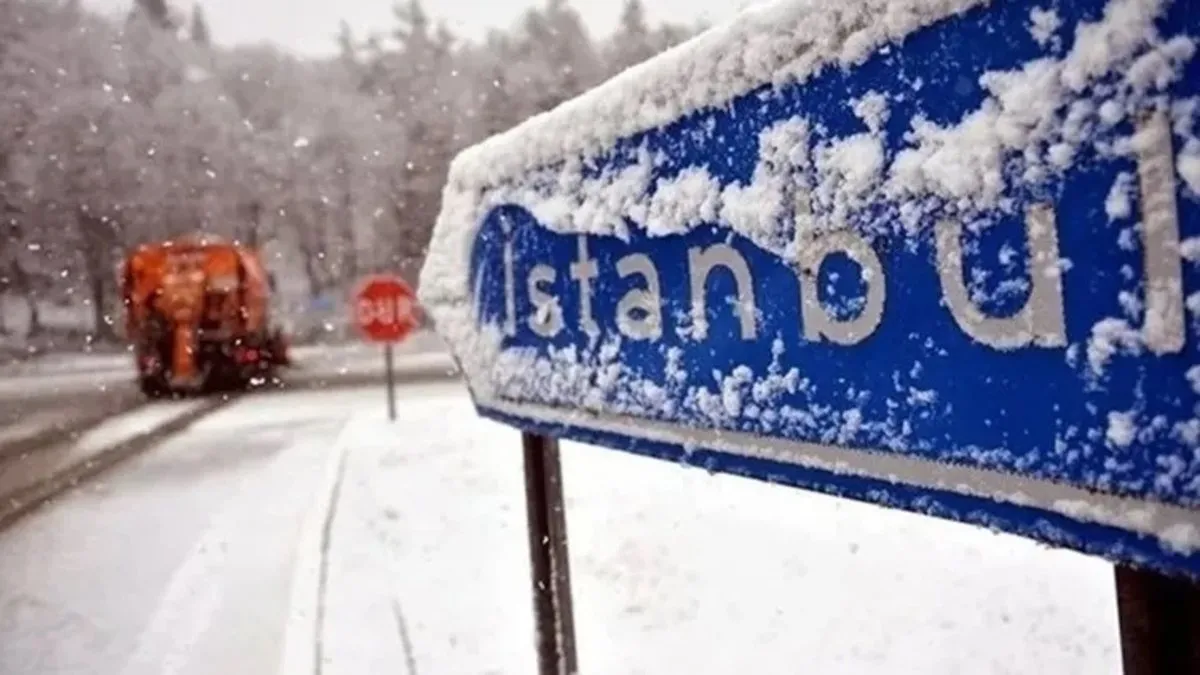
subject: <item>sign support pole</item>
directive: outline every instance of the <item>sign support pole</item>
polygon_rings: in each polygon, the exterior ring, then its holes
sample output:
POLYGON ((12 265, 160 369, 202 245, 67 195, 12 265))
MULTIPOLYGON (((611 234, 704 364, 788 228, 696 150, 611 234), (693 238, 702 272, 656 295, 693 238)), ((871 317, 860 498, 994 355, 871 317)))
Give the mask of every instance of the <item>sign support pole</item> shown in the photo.
POLYGON ((389 420, 395 421, 396 417, 395 386, 393 348, 393 344, 389 342, 385 344, 384 351, 386 378, 388 409, 389 420))
POLYGON ((565 515, 558 440, 544 435, 522 432, 529 545, 539 675, 576 675, 577 665, 565 515))
POLYGON ((1118 565, 1115 569, 1115 576, 1124 671, 1124 675, 1165 675, 1177 673, 1200 673, 1200 585, 1183 579, 1166 576, 1153 571, 1118 565))

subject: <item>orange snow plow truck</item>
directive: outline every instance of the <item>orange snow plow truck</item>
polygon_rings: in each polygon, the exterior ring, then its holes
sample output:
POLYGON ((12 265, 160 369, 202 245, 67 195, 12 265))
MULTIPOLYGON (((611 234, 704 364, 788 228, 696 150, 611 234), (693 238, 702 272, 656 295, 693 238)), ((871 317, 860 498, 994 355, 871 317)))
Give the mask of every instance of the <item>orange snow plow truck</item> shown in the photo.
POLYGON ((277 367, 288 363, 287 344, 281 331, 271 325, 270 300, 273 282, 256 253, 247 247, 212 236, 198 236, 139 246, 128 254, 123 264, 122 294, 126 312, 126 336, 133 346, 140 387, 147 396, 156 397, 178 393, 203 393, 219 389, 247 387, 258 378, 269 377, 277 367))

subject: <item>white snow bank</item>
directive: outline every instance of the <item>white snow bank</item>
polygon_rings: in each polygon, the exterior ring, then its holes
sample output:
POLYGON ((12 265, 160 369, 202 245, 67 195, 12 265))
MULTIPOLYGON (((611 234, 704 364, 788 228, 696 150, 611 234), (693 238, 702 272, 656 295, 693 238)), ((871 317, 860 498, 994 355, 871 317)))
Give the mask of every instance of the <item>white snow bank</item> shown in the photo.
POLYGON ((93 458, 107 449, 133 440, 171 422, 182 418, 206 404, 202 399, 157 403, 111 417, 81 434, 76 439, 12 459, 0 473, 0 495, 13 495, 19 490, 42 482, 59 473, 93 458))
POLYGON ((367 410, 352 418, 340 440, 348 452, 330 538, 324 624, 320 635, 325 658, 321 670, 328 675, 388 672, 449 673, 528 673, 536 670, 521 495, 519 434, 492 425, 480 426, 460 385, 401 389, 398 400, 399 420, 389 424, 381 407, 367 410), (510 440, 514 453, 506 453, 494 442, 510 440), (411 658, 417 668, 411 671, 405 666, 411 658))
MULTIPOLYGON (((975 528, 653 460, 571 443, 563 443, 564 479, 581 673, 628 675, 639 673, 845 673, 1120 673, 1120 655, 1110 565, 1097 560, 975 528)), ((451 672, 528 673, 534 666, 519 434, 474 416, 466 394, 459 387, 439 386, 408 391, 401 400, 401 419, 391 426, 376 412, 356 416, 346 437, 351 449, 334 527, 324 640, 327 675, 369 672, 451 672), (431 419, 457 419, 455 425, 429 425, 431 419)))

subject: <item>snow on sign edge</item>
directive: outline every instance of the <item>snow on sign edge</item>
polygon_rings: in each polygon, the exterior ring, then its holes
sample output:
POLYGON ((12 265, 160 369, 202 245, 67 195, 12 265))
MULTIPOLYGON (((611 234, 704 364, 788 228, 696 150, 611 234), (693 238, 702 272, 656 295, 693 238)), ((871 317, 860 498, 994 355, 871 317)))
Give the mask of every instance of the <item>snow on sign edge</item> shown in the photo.
POLYGON ((758 86, 801 83, 833 62, 845 68, 859 64, 887 42, 898 41, 927 25, 982 4, 988 0, 856 0, 820 5, 811 0, 784 0, 743 10, 736 18, 621 73, 589 91, 463 152, 455 163, 451 181, 462 180, 464 186, 486 186, 519 173, 570 156, 588 156, 607 149, 620 138, 660 126, 694 111, 724 103, 758 86))
POLYGON ((602 152, 620 138, 659 126, 694 111, 724 103, 759 85, 801 83, 832 63, 855 66, 888 42, 897 42, 921 28, 974 7, 987 4, 987 0, 849 0, 821 5, 811 0, 780 0, 742 10, 736 17, 622 73, 583 94, 461 152, 451 163, 439 213, 419 281, 418 298, 456 354, 468 379, 479 370, 470 366, 491 364, 499 349, 499 335, 476 329, 468 278, 470 251, 485 208, 484 197, 489 188, 520 173, 570 157, 578 158, 602 152))

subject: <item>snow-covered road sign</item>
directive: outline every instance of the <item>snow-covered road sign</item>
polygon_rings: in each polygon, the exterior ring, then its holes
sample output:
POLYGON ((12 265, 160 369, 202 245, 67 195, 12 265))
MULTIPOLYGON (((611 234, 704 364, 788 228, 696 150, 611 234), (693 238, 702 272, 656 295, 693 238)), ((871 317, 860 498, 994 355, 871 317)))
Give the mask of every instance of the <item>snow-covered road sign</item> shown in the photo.
POLYGON ((454 163, 420 287, 420 298, 459 359, 481 414, 533 430, 1001 529, 1121 561, 1200 577, 1200 237, 1200 57, 1200 13, 1186 0, 852 0, 816 4, 804 0, 751 11, 529 122, 463 152, 454 163))

